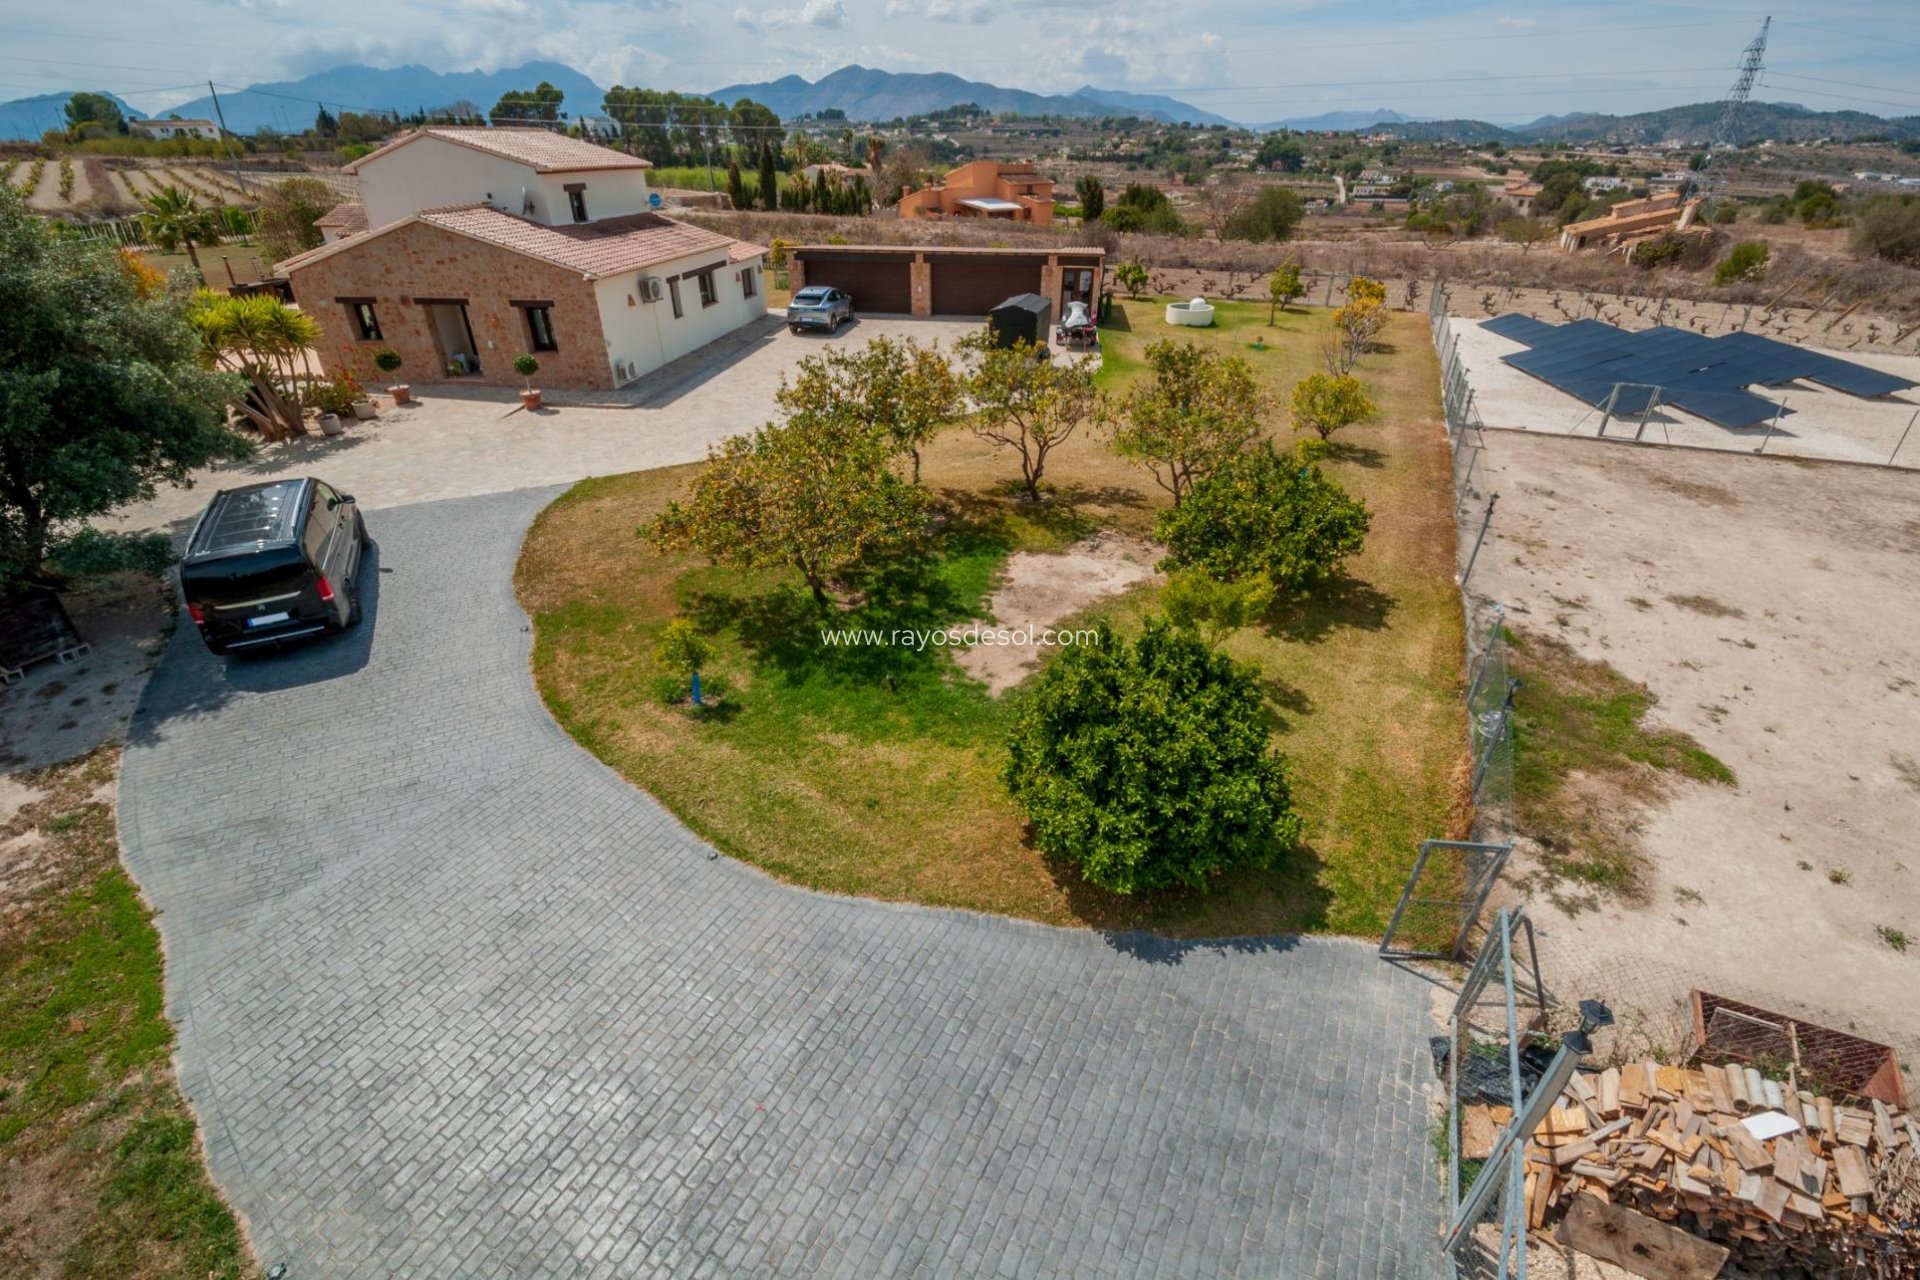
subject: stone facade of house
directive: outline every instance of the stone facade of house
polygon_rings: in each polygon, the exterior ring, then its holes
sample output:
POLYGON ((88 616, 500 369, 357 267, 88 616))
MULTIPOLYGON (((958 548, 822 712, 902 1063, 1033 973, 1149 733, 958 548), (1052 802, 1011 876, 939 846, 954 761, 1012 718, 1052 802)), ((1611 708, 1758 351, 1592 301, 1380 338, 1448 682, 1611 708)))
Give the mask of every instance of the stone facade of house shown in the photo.
POLYGON ((322 257, 290 272, 297 303, 320 323, 324 335, 318 349, 330 372, 349 372, 370 390, 393 382, 424 383, 452 381, 511 387, 523 384, 511 363, 520 352, 532 352, 541 365, 534 383, 604 390, 613 385, 594 283, 574 271, 418 221, 357 244, 352 251, 322 257), (464 300, 480 372, 449 378, 446 353, 424 299, 434 301, 464 300), (548 303, 557 350, 534 352, 527 316, 513 301, 548 303), (360 338, 351 303, 340 299, 371 299, 381 336, 376 340, 360 338), (396 375, 381 374, 373 363, 374 353, 390 347, 405 361, 396 375))

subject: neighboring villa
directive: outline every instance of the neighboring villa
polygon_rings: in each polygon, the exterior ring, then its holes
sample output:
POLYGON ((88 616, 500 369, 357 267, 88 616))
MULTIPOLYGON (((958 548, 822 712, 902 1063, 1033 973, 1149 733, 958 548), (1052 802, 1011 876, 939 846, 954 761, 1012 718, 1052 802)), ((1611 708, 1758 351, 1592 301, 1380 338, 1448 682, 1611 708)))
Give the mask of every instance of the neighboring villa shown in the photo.
POLYGON ((1604 249, 1607 253, 1630 252, 1641 242, 1665 235, 1702 237, 1710 235, 1710 228, 1695 223, 1696 212, 1701 202, 1698 198, 1684 200, 1679 192, 1669 192, 1614 205, 1602 216, 1569 224, 1561 230, 1559 243, 1562 250, 1573 251, 1590 248, 1604 249))
POLYGON ((512 360, 523 351, 535 355, 547 386, 606 389, 622 385, 765 315, 765 248, 651 212, 645 160, 539 128, 433 127, 414 131, 347 166, 359 178, 362 200, 341 205, 319 220, 323 245, 277 264, 298 303, 322 325, 319 354, 331 375, 349 373, 367 385, 394 380, 376 371, 373 355, 391 347, 404 361, 399 379, 416 384, 447 380, 517 386, 512 360))
POLYGON ((218 140, 222 135, 219 126, 213 121, 201 119, 166 118, 162 119, 141 119, 129 121, 129 129, 135 137, 150 139, 166 139, 179 137, 218 140))
POLYGON ((1045 225, 1053 223, 1053 181, 1038 176, 1032 163, 1005 163, 982 160, 963 165, 947 173, 940 182, 904 194, 897 205, 901 219, 936 219, 946 217, 996 218, 1045 225))

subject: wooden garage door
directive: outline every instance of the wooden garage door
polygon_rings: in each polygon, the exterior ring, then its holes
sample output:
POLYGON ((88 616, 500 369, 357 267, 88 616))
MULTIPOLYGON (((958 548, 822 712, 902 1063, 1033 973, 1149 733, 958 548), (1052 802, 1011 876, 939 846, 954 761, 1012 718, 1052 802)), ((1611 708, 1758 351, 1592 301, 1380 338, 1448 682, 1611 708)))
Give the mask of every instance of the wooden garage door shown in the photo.
POLYGON ((1040 292, 1043 263, 1036 259, 1012 261, 984 256, 958 255, 932 260, 932 309, 935 314, 958 315, 984 315, 1000 303, 1017 294, 1040 292))
POLYGON ((895 256, 830 258, 810 255, 805 258, 805 281, 808 286, 825 285, 839 288, 851 295, 855 312, 906 313, 911 312, 910 259, 895 256))

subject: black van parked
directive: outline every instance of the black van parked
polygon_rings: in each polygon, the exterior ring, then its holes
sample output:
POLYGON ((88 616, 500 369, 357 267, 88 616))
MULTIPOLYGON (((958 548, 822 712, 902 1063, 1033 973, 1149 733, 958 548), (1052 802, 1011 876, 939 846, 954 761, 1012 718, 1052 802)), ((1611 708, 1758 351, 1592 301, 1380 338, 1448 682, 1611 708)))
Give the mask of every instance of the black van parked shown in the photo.
POLYGON ((211 652, 226 654, 350 627, 359 620, 358 577, 367 540, 364 525, 352 498, 309 476, 217 492, 192 530, 179 572, 188 611, 211 652))

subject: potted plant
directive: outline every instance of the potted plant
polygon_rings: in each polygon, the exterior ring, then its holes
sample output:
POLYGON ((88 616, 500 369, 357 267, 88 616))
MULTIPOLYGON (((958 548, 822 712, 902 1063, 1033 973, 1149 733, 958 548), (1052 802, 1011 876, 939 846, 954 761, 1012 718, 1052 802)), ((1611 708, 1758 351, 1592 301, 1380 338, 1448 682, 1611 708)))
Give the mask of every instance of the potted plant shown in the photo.
POLYGON ((317 421, 324 436, 338 436, 344 432, 343 417, 353 414, 353 406, 360 393, 357 385, 345 379, 335 379, 317 383, 312 399, 317 411, 317 421))
POLYGON ((350 390, 349 410, 356 420, 363 421, 372 420, 376 415, 374 403, 351 373, 343 375, 341 380, 350 390))
MULTIPOLYGON (((387 348, 374 353, 373 360, 375 366, 384 374, 390 376, 398 370, 403 363, 402 357, 394 350, 387 348)), ((387 390, 396 406, 410 404, 410 385, 403 383, 388 386, 387 390)))
POLYGON ((539 370, 539 363, 532 354, 523 352, 514 358, 513 367, 527 382, 520 394, 523 406, 528 411, 539 410, 542 406, 542 392, 532 387, 531 379, 539 370))

